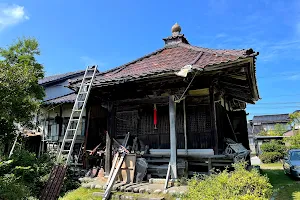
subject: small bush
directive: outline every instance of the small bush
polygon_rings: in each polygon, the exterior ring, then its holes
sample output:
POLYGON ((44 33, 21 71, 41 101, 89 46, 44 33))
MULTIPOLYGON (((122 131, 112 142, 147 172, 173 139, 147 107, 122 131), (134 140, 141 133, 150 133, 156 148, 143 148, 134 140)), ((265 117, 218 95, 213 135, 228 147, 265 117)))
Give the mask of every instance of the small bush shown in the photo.
POLYGON ((282 158, 282 154, 278 152, 264 152, 261 156, 260 154, 260 158, 263 163, 272 163, 277 162, 282 158))
POLYGON ((293 130, 295 134, 295 135, 290 137, 284 138, 284 141, 287 143, 288 149, 300 149, 300 130, 293 130))
MULTIPOLYGON (((46 178, 51 171, 51 169, 54 163, 50 157, 46 154, 42 155, 40 158, 36 158, 36 155, 25 150, 16 150, 12 156, 10 160, 0 162, 0 190, 3 189, 4 187, 5 193, 0 192, 0 199, 12 199, 15 197, 7 198, 8 193, 9 195, 13 195, 9 193, 10 190, 5 189, 6 188, 16 182, 18 183, 17 186, 20 187, 20 192, 17 192, 14 194, 16 198, 20 194, 19 200, 23 198, 22 188, 26 188, 26 190, 32 197, 38 197, 44 186, 44 184, 47 180, 46 178), (8 176, 9 173, 12 176, 8 176)), ((8 187, 15 188, 10 186, 8 187)), ((25 198, 28 199, 28 197, 25 198)))
POLYGON ((257 170, 255 169, 248 171, 245 168, 246 164, 244 163, 234 164, 235 171, 231 172, 225 170, 222 172, 213 174, 209 176, 203 175, 205 176, 199 177, 196 176, 188 182, 188 192, 184 199, 201 200, 213 200, 217 199, 222 200, 234 200, 238 199, 247 200, 265 200, 269 199, 272 193, 272 186, 269 182, 267 176, 261 176, 257 170))
POLYGON ((14 176, 16 175, 11 174, 7 174, 1 177, 0 178, 0 199, 3 200, 24 200, 29 198, 29 191, 27 187, 14 176))
POLYGON ((263 143, 260 147, 263 153, 264 152, 278 152, 283 155, 285 154, 286 150, 286 148, 284 144, 278 141, 272 140, 272 141, 265 143, 263 143))

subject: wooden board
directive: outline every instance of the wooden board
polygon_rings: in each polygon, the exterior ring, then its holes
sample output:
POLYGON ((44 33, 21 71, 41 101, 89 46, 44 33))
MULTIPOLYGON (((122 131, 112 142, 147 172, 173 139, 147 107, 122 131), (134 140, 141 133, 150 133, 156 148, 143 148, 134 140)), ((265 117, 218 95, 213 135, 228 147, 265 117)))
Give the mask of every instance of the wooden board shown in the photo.
POLYGON ((64 165, 55 165, 52 170, 49 178, 44 188, 40 197, 40 200, 57 200, 59 196, 59 195, 63 182, 66 173, 67 167, 64 165))
POLYGON ((136 162, 136 154, 127 154, 125 157, 125 159, 121 167, 121 169, 119 175, 119 180, 128 183, 133 183, 134 179, 135 168, 136 162))

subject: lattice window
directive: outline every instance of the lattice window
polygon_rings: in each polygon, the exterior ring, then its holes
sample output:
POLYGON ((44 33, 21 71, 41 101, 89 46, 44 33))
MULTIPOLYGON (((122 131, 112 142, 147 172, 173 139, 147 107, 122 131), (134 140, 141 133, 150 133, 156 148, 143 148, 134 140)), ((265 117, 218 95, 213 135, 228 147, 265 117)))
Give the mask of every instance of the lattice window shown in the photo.
POLYGON ((126 133, 130 132, 131 135, 136 135, 137 133, 138 115, 138 111, 134 110, 136 111, 127 111, 117 112, 116 115, 116 134, 119 136, 125 135, 126 133))

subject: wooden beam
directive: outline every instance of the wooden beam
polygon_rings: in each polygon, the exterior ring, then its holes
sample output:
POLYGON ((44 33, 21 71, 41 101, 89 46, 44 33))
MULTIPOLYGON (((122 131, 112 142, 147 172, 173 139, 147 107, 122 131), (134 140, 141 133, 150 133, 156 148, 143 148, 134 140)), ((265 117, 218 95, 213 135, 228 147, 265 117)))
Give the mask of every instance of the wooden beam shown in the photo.
POLYGON ((186 141, 184 141, 186 153, 186 155, 188 150, 187 141, 187 128, 186 123, 187 125, 186 118, 186 102, 184 98, 183 103, 183 114, 184 120, 183 124, 184 132, 184 140, 186 141))
POLYGON ((210 100, 210 104, 211 120, 211 130, 214 140, 214 151, 215 155, 218 154, 218 134, 217 130, 216 115, 215 101, 214 97, 214 93, 215 89, 214 90, 214 85, 212 84, 209 89, 210 100))
POLYGON ((141 104, 145 104, 162 103, 168 103, 168 97, 162 96, 155 96, 157 97, 140 98, 133 99, 129 99, 123 100, 115 101, 115 105, 120 105, 124 104, 126 105, 135 104, 133 105, 141 104))
POLYGON ((115 117, 115 109, 112 103, 109 103, 108 106, 108 115, 107 128, 108 130, 106 134, 106 147, 105 164, 105 175, 108 176, 110 172, 111 168, 112 156, 111 157, 112 151, 112 138, 114 135, 115 117))
POLYGON ((172 179, 177 179, 177 149, 176 130, 176 126, 175 128, 176 122, 176 104, 174 100, 174 96, 173 95, 169 97, 169 112, 170 130, 170 149, 171 153, 170 158, 170 163, 171 175, 172 179))
POLYGON ((61 136, 63 135, 62 131, 63 121, 62 114, 63 116, 63 109, 61 104, 59 107, 60 114, 59 115, 61 120, 59 124, 59 134, 58 132, 59 136, 61 136))

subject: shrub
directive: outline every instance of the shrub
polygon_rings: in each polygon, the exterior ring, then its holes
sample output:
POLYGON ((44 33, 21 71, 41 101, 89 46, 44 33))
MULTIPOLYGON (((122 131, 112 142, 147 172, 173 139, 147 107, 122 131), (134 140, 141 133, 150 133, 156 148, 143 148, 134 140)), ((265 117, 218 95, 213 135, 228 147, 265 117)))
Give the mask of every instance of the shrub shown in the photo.
POLYGON ((284 138, 285 143, 286 142, 289 149, 300 149, 300 130, 293 130, 295 133, 295 135, 290 137, 284 138))
POLYGON ((0 178, 0 199, 7 200, 23 200, 28 199, 29 195, 29 191, 27 187, 14 176, 16 175, 11 174, 7 174, 1 177, 0 178))
POLYGON ((269 182, 267 176, 261 176, 255 168, 250 171, 245 170, 246 163, 239 163, 234 165, 235 170, 232 173, 225 169, 223 172, 215 173, 209 176, 204 175, 200 177, 196 176, 189 181, 188 186, 188 192, 184 199, 211 200, 219 199, 222 200, 229 200, 242 199, 246 200, 255 199, 265 200, 269 199, 272 193, 272 186, 269 182))
POLYGON ((287 149, 285 145, 280 141, 272 140, 272 141, 265 143, 262 144, 260 148, 261 148, 262 152, 263 153, 259 156, 262 162, 265 163, 273 163, 278 161, 283 158, 287 149))
POLYGON ((285 154, 286 150, 286 148, 284 144, 279 141, 272 140, 272 141, 265 143, 263 143, 260 147, 263 153, 264 152, 278 152, 283 155, 285 154))
MULTIPOLYGON (((16 150, 12 156, 10 160, 0 162, 0 185, 8 185, 4 182, 13 183, 17 181, 21 189, 26 187, 26 191, 30 192, 30 195, 34 197, 38 197, 43 188, 44 184, 47 179, 43 178, 49 174, 53 165, 52 159, 46 154, 42 155, 40 158, 36 158, 36 155, 25 150, 16 150), (7 176, 8 173, 14 176, 7 176), (6 177, 5 179, 2 177, 6 177)), ((0 191, 0 199, 8 199, 5 197, 3 197, 0 191)), ((22 196, 18 199, 22 199, 22 196)))
POLYGON ((278 152, 264 152, 261 156, 260 154, 260 158, 263 163, 272 163, 277 162, 282 158, 282 154, 278 152))

